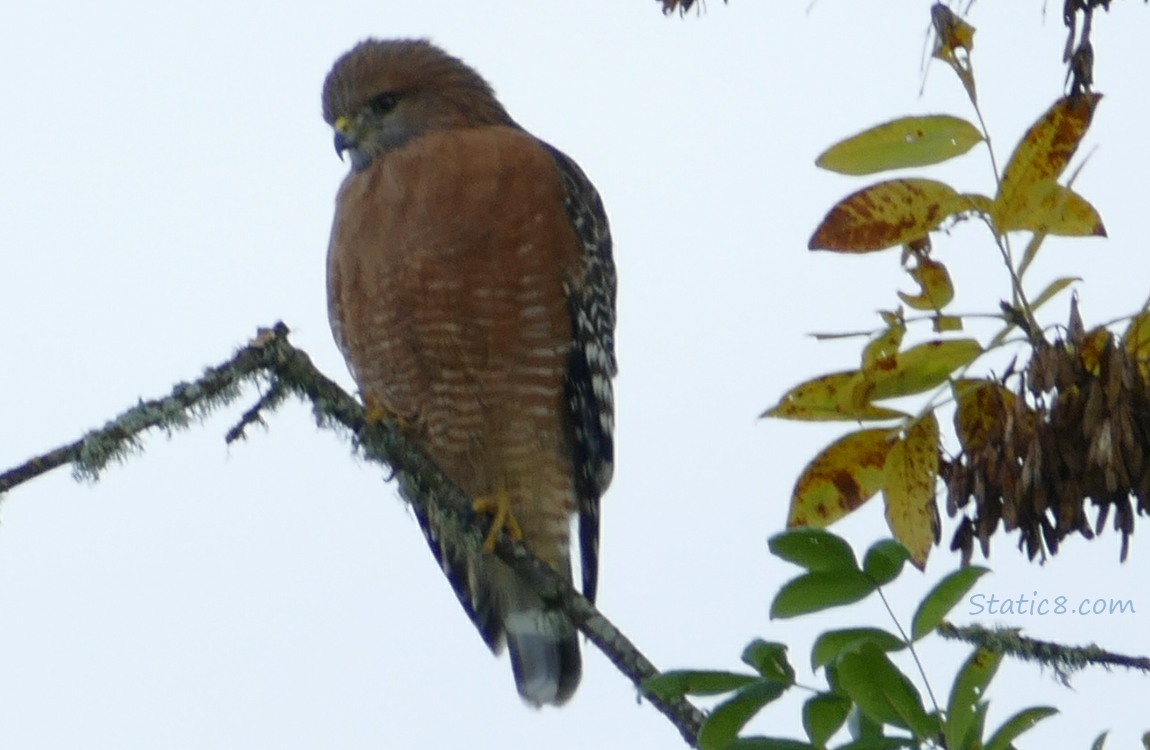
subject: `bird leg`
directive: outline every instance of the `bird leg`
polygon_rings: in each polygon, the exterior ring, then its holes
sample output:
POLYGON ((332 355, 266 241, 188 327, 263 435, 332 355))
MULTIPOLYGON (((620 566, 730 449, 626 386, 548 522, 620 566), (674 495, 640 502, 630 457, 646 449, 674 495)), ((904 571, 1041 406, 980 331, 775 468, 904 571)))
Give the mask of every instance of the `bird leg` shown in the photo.
POLYGON ((473 502, 473 512, 493 515, 491 528, 483 544, 484 551, 489 553, 493 552, 501 532, 505 531, 514 541, 520 541, 524 538, 522 530, 512 511, 509 496, 505 488, 501 488, 492 494, 478 497, 473 502))

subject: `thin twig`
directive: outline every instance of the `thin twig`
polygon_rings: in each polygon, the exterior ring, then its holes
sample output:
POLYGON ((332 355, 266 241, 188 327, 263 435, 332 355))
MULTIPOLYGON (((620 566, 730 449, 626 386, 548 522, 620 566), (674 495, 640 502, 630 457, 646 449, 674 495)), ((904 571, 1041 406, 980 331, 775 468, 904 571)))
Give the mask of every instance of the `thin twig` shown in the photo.
MULTIPOLYGON (((349 433, 356 448, 368 459, 388 467, 399 483, 401 496, 422 510, 435 512, 440 531, 478 546, 485 537, 491 519, 475 514, 465 495, 446 479, 430 459, 390 423, 369 423, 360 403, 314 367, 307 354, 288 343, 288 328, 281 322, 269 329, 261 329, 257 337, 222 364, 208 369, 196 382, 178 384, 167 397, 142 402, 80 439, 36 457, 0 474, 0 494, 52 470, 70 464, 77 478, 96 479, 111 461, 120 461, 141 450, 140 437, 145 431, 158 428, 167 431, 189 427, 192 421, 236 400, 244 383, 256 383, 265 387, 264 394, 229 433, 230 439, 243 434, 243 427, 262 420, 261 413, 274 409, 288 393, 310 401, 320 426, 349 433)), ((496 554, 534 587, 544 600, 564 610, 575 624, 678 730, 689 746, 694 747, 704 715, 686 699, 665 700, 642 692, 642 681, 659 673, 656 668, 603 614, 522 544, 503 537, 496 546, 496 554)))
POLYGON ((263 417, 263 411, 273 411, 287 395, 278 383, 273 383, 256 403, 242 414, 240 421, 227 431, 225 435, 225 442, 229 444, 247 438, 246 429, 253 424, 258 424, 266 428, 267 424, 263 417))

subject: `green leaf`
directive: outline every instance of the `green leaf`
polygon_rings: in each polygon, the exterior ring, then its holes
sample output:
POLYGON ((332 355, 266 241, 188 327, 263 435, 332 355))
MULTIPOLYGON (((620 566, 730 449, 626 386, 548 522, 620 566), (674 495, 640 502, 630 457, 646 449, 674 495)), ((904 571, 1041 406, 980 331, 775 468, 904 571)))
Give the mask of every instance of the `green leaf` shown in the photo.
POLYGON ((897 578, 905 563, 910 557, 910 552, 906 547, 896 540, 887 538, 876 543, 869 548, 864 558, 863 567, 864 572, 872 578, 877 585, 884 585, 897 578))
POLYGON ((888 737, 878 737, 873 739, 853 741, 845 745, 838 746, 835 750, 894 750, 898 748, 920 748, 920 743, 916 738, 888 737))
POLYGON ((776 699, 786 690, 787 686, 773 681, 758 680, 738 690, 735 695, 718 705, 708 716, 701 727, 697 740, 700 750, 725 750, 737 737, 738 733, 763 706, 776 699))
POLYGON ((777 681, 789 685, 794 683, 794 670, 789 663, 786 653, 788 647, 784 644, 775 642, 767 642, 760 639, 754 639, 744 650, 741 657, 743 662, 755 669, 764 679, 777 681))
POLYGON ((844 697, 828 693, 819 693, 806 701, 803 706, 802 717, 804 729, 813 744, 824 747, 827 742, 843 725, 846 720, 852 706, 852 702, 844 697))
POLYGON ((981 741, 984 731, 986 717, 989 705, 989 701, 981 701, 975 706, 974 713, 974 717, 966 734, 966 737, 960 741, 960 747, 965 748, 982 748, 981 741))
POLYGON ((837 664, 834 662, 829 662, 825 664, 824 673, 830 692, 845 697, 846 695, 839 682, 838 677, 837 664))
POLYGON ((842 570, 859 570, 858 565, 853 551, 848 543, 840 537, 822 529, 808 527, 789 530, 778 534, 768 540, 768 547, 773 555, 814 572, 842 570))
POLYGON ((984 750, 1008 750, 1015 739, 1033 727, 1040 721, 1059 712, 1055 707, 1032 707, 1018 712, 1004 723, 996 733, 989 738, 984 746, 984 750))
POLYGON ((919 605, 912 622, 912 640, 916 641, 935 629, 948 613, 973 586, 978 579, 989 571, 986 567, 970 566, 958 570, 948 575, 931 590, 919 605))
POLYGON ((676 699, 686 695, 716 695, 733 691, 758 681, 755 676, 721 671, 693 670, 671 670, 646 679, 641 685, 644 692, 665 700, 676 699))
POLYGON ((833 145, 817 158, 816 165, 827 170, 850 175, 863 175, 887 170, 935 164, 964 154, 983 138, 975 126, 965 120, 946 114, 902 118, 873 127, 833 145))
POLYGON ((973 651, 956 676, 951 692, 947 708, 947 720, 944 729, 948 742, 948 747, 954 748, 967 747, 966 739, 978 715, 978 706, 985 701, 985 690, 994 676, 1002 660, 1002 653, 981 647, 973 651))
POLYGON ((771 618, 789 618, 859 601, 874 591, 876 587, 869 577, 859 570, 841 570, 837 571, 814 572, 799 576, 785 584, 776 595, 772 603, 770 613, 771 618))
POLYGON ((876 722, 860 710, 859 706, 854 704, 848 718, 848 729, 853 740, 863 742, 879 739, 883 737, 883 727, 881 722, 876 722))
POLYGON ((865 643, 873 644, 885 652, 896 651, 906 647, 906 643, 897 636, 879 628, 864 627, 828 631, 819 635, 812 648, 812 669, 817 669, 821 666, 828 665, 842 653, 865 643))
POLYGON ((752 737, 739 738, 727 746, 725 750, 818 750, 815 746, 799 740, 756 736, 752 737))
POLYGON ((882 369, 867 370, 864 374, 871 386, 868 396, 873 400, 911 395, 929 390, 945 382, 954 371, 970 363, 983 352, 982 346, 975 339, 949 339, 927 342, 900 353, 895 360, 895 366, 882 369))
POLYGON ((909 729, 921 738, 932 737, 938 732, 938 719, 925 711, 919 693, 912 683, 890 660, 883 651, 873 644, 864 644, 856 650, 843 654, 839 659, 839 680, 849 696, 872 720, 909 729))

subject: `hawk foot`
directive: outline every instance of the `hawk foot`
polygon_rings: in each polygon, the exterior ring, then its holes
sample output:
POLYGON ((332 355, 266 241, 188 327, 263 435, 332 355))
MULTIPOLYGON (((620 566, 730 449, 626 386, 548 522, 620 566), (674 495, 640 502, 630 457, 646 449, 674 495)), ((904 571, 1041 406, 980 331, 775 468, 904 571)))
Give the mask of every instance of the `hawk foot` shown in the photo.
POLYGON ((393 422, 401 431, 405 431, 409 426, 409 421, 396 413, 389 408, 370 397, 365 397, 366 417, 366 421, 371 425, 377 425, 389 421, 393 422))
POLYGON ((493 552, 501 532, 505 531, 514 541, 522 541, 523 537, 522 529, 512 513, 509 496, 506 489, 501 489, 491 495, 477 497, 473 503, 473 510, 477 513, 489 514, 493 516, 491 528, 483 544, 484 551, 489 553, 493 552))

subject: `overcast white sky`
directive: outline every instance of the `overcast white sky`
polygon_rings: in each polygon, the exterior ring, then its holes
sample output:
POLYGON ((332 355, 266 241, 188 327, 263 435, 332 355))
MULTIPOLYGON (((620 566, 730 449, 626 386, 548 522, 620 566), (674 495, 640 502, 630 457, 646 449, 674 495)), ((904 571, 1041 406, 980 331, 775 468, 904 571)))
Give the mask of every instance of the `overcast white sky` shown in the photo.
MULTIPOLYGON (((805 683, 822 684, 804 668, 813 631, 852 622, 891 627, 877 601, 796 622, 768 621, 769 596, 796 571, 768 555, 764 540, 782 526, 793 480, 805 462, 843 427, 757 421, 755 416, 798 380, 855 363, 857 342, 819 344, 804 334, 869 326, 903 281, 895 252, 852 259, 806 251, 807 238, 829 205, 865 182, 818 172, 812 159, 834 140, 899 114, 941 112, 972 116, 958 82, 935 66, 918 98, 929 3, 760 2, 712 0, 704 17, 663 18, 651 0, 435 2, 127 3, 96 4, 9 3, 0 14, 0 165, 0 468, 52 447, 228 355, 259 327, 283 319, 322 369, 351 387, 325 320, 324 259, 335 190, 347 167, 336 158, 318 107, 321 81, 335 57, 366 36, 428 36, 482 71, 519 122, 576 158, 597 184, 611 215, 619 274, 618 470, 604 506, 600 607, 662 667, 737 667, 741 647, 754 636, 788 642, 805 683)), ((581 690, 567 708, 534 712, 518 702, 506 658, 492 659, 453 597, 408 512, 376 467, 350 460, 347 445, 315 429, 307 408, 289 406, 246 443, 227 448, 222 440, 238 409, 172 439, 149 439, 147 455, 87 486, 60 472, 10 492, 0 510, 0 743, 6 748, 680 747, 677 734, 590 645, 581 690)), ((1106 94, 1082 153, 1099 146, 1075 186, 1102 211, 1111 239, 1048 242, 1032 282, 1083 272, 1082 314, 1093 323, 1133 310, 1147 295, 1145 247, 1147 8, 1127 1, 1096 20, 1097 87, 1106 94)), ((1003 537, 975 593, 1132 599, 1135 615, 991 618, 956 612, 956 621, 1020 626, 1033 636, 1150 653, 1147 530, 1140 530, 1123 567, 1112 531, 1092 544, 1072 542, 1046 567, 1026 564, 1003 537)), ((976 3, 976 73, 1000 157, 1062 90, 1060 3, 976 3)), ((1006 664, 992 690, 991 724, 1028 705, 1062 706, 1023 746, 1085 748, 1101 730, 1113 729, 1110 747, 1131 747, 1149 726, 1147 677, 1087 672, 1067 690, 1032 666, 1006 664)), ((968 223, 934 245, 956 278, 958 311, 989 310, 1007 293, 1005 277, 983 230, 968 223)), ((968 190, 993 190, 984 150, 928 174, 968 190)), ((958 559, 937 549, 925 577, 913 574, 890 594, 908 622, 914 601, 958 559)), ((964 646, 932 642, 923 649, 936 693, 946 694, 964 646)), ((877 502, 837 529, 861 547, 886 534, 877 502)), ((798 695, 768 712, 756 731, 799 737, 798 695)), ((1047 318, 1065 318, 1064 299, 1047 318)))

